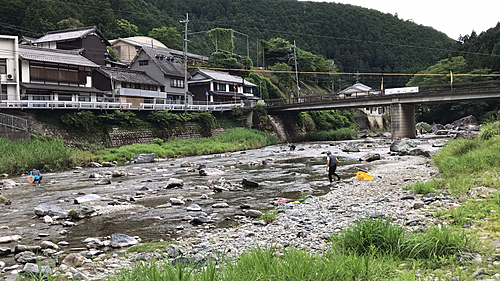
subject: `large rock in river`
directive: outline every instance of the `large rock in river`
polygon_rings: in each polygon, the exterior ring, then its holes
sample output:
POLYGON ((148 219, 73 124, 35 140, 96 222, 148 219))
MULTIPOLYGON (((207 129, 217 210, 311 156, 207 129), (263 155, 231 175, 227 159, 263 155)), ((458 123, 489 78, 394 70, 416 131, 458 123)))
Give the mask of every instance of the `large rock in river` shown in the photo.
POLYGON ((117 233, 111 235, 111 247, 116 248, 126 247, 138 244, 139 242, 138 240, 133 237, 123 234, 117 233))
POLYGON ((185 184, 184 183, 182 179, 173 178, 170 178, 167 182, 165 188, 169 189, 177 187, 181 187, 185 184))
POLYGON ((345 152, 360 152, 358 144, 354 142, 347 142, 349 143, 344 143, 341 148, 342 151, 345 152))
POLYGON ((138 164, 143 163, 150 163, 154 162, 155 154, 156 153, 153 153, 149 154, 140 154, 137 156, 132 157, 130 161, 132 163, 138 164))
POLYGON ((369 162, 377 160, 380 160, 381 158, 380 154, 376 153, 368 153, 359 158, 360 161, 365 161, 369 162))
POLYGON ((260 185, 257 182, 245 179, 242 180, 242 185, 245 187, 257 187, 260 185))
POLYGON ((394 140, 390 147, 390 151, 395 152, 400 152, 398 153, 404 152, 408 152, 411 148, 415 148, 417 146, 412 140, 408 139, 401 139, 397 140, 394 140))
POLYGON ((61 208, 55 205, 52 205, 43 203, 38 205, 34 208, 34 212, 37 216, 42 217, 49 215, 47 216, 57 216, 63 218, 67 217, 68 215, 68 211, 61 208))
POLYGON ((85 195, 78 197, 74 199, 74 204, 81 204, 87 202, 101 200, 101 196, 100 196, 96 194, 88 194, 86 195, 85 195))
POLYGON ((68 214, 74 219, 82 219, 87 218, 91 216, 95 213, 95 209, 93 207, 85 206, 81 205, 69 211, 68 214))

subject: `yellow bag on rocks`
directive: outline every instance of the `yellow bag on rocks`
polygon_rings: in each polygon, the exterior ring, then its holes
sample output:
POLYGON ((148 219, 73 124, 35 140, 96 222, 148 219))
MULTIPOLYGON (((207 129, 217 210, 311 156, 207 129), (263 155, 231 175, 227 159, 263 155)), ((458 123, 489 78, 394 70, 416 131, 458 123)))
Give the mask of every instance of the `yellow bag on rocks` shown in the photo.
POLYGON ((373 177, 371 176, 372 172, 366 172, 360 171, 356 173, 356 179, 359 181, 365 180, 369 181, 373 180, 373 177))

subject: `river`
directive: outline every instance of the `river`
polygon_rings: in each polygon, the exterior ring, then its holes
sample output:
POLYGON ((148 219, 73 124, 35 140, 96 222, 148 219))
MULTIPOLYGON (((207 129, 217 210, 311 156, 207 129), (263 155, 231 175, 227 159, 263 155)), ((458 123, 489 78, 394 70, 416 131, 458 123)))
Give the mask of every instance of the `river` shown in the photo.
MULTIPOLYGON (((2 190, 1 194, 12 201, 11 205, 0 205, 0 237, 11 235, 21 235, 22 239, 19 243, 29 245, 39 245, 41 232, 47 234, 43 239, 55 242, 62 241, 68 242, 70 248, 82 248, 84 239, 90 237, 104 237, 116 233, 122 233, 132 236, 139 236, 143 242, 164 240, 168 241, 180 236, 190 236, 195 228, 184 218, 189 215, 194 216, 201 212, 187 212, 186 207, 194 203, 198 204, 207 215, 214 219, 215 223, 205 227, 227 227, 233 224, 235 215, 241 214, 240 204, 248 204, 254 210, 268 210, 279 197, 297 201, 303 193, 318 196, 328 193, 331 187, 325 170, 326 162, 325 152, 329 150, 340 159, 338 174, 344 179, 353 177, 358 169, 367 166, 357 160, 368 152, 380 153, 383 157, 388 156, 390 140, 379 139, 372 144, 360 146, 361 152, 353 153, 341 152, 338 146, 329 146, 327 142, 299 143, 295 151, 291 151, 285 146, 276 145, 263 148, 238 152, 163 160, 153 163, 111 167, 77 169, 70 171, 44 174, 43 184, 38 188, 27 183, 25 176, 10 178, 22 185, 12 189, 2 190), (74 198, 86 194, 98 194, 102 199, 83 204, 95 208, 102 214, 86 219, 74 221, 76 225, 72 227, 64 227, 60 224, 48 224, 34 215, 34 207, 42 203, 51 204, 69 210, 78 206, 74 202, 74 198), (111 184, 103 185, 95 185, 96 179, 88 178, 92 174, 106 174, 116 170, 120 170, 134 175, 111 178, 111 184), (233 187, 234 191, 214 192, 206 187, 222 179, 233 187), (167 189, 163 188, 170 177, 184 180, 183 188, 167 189), (201 176, 196 168, 201 164, 207 166, 208 170, 219 169, 222 174, 201 176), (186 201, 185 205, 161 207, 168 203, 171 198, 180 196, 186 201), (257 188, 241 187, 242 178, 260 183, 257 188), (213 204, 223 202, 229 204, 228 208, 212 208, 213 204), (137 192, 147 189, 149 194, 137 196, 137 192), (186 162, 192 163, 192 167, 181 167, 181 163, 186 162), (67 234, 60 230, 68 230, 67 234)), ((12 257, 0 256, 6 264, 13 264, 12 257)), ((14 243, 0 245, 2 247, 14 246, 14 243)))

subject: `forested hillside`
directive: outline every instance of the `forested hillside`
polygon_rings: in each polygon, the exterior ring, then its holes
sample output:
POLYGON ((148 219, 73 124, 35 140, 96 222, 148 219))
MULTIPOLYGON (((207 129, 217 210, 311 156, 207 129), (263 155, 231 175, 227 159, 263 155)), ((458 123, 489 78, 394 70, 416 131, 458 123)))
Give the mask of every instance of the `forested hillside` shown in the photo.
MULTIPOLYGON (((207 55, 215 50, 209 38, 204 32, 214 28, 230 28, 235 30, 235 52, 242 55, 247 54, 247 37, 249 45, 249 54, 253 61, 254 66, 268 66, 265 58, 258 56, 261 41, 279 37, 291 42, 295 40, 301 49, 334 60, 339 69, 345 72, 413 73, 426 68, 435 63, 453 45, 453 40, 432 28, 401 20, 396 16, 379 12, 374 10, 336 3, 302 2, 295 0, 257 0, 251 1, 237 0, 49 0, 1 0, 0 23, 0 33, 37 37, 46 31, 92 25, 97 25, 109 39, 139 35, 146 35, 155 28, 170 27, 182 31, 180 21, 189 13, 189 26, 190 38, 189 51, 207 55)), ((379 77, 372 81, 362 75, 361 82, 381 86, 379 77)), ((391 84, 390 76, 384 82, 391 84)))

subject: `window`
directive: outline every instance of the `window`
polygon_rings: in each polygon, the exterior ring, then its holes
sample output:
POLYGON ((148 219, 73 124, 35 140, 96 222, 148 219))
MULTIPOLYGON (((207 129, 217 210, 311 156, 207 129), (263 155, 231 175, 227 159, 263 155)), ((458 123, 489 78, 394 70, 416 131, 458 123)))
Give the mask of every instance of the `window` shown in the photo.
POLYGON ((1 85, 0 101, 1 100, 7 100, 7 85, 1 85))
POLYGON ((163 99, 157 99, 155 100, 156 104, 164 104, 165 102, 165 100, 163 99))
POLYGON ((142 103, 149 104, 154 104, 154 99, 152 98, 144 98, 144 102, 142 103))
POLYGON ((7 72, 7 64, 6 59, 0 59, 0 74, 6 74, 7 72))
POLYGON ((215 89, 218 91, 226 91, 226 85, 224 84, 218 83, 214 83, 215 85, 215 89))
POLYGON ((245 86, 244 89, 244 93, 248 93, 253 94, 253 89, 254 88, 245 86))
POLYGON ((91 100, 90 94, 80 94, 78 97, 78 101, 85 102, 90 102, 91 100))
POLYGON ((31 63, 30 68, 30 79, 33 81, 47 82, 68 83, 72 84, 85 85, 87 82, 87 77, 90 76, 89 71, 85 70, 86 69, 79 70, 77 66, 66 65, 62 65, 47 63, 31 63))
POLYGON ((149 62, 148 60, 139 60, 139 66, 147 66, 149 62))
POLYGON ((170 86, 174 88, 184 88, 184 80, 182 79, 171 79, 170 82, 170 86))

